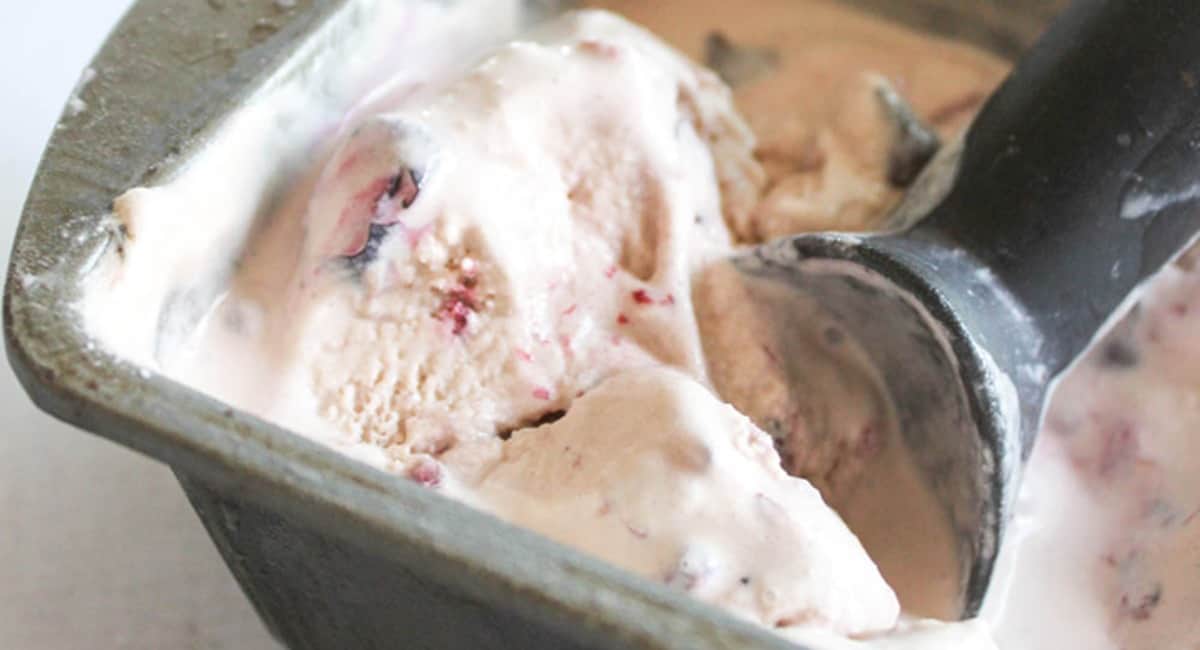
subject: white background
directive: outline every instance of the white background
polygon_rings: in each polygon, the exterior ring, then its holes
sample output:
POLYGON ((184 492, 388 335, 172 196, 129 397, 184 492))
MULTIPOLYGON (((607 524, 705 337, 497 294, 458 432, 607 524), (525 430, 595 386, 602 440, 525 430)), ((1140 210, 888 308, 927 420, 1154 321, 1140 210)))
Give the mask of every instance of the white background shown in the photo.
MULTIPOLYGON (((6 650, 111 649, 237 649, 276 648, 225 568, 167 468, 113 444, 54 421, 37 411, 22 392, 5 361, 0 369, 0 648, 6 650)), ((130 0, 0 0, 0 259, 5 269, 18 217, 40 153, 80 73, 130 0)))

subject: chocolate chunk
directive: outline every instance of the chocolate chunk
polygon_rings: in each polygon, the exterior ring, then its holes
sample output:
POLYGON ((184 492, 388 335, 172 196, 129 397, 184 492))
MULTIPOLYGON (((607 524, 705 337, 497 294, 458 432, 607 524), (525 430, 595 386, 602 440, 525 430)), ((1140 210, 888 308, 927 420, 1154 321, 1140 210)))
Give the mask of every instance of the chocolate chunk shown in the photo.
POLYGON ((567 411, 559 409, 546 412, 533 421, 530 426, 535 427, 555 422, 565 416, 566 412, 567 411))
POLYGON ((720 76, 722 80, 732 87, 754 80, 767 74, 777 68, 779 61, 779 53, 773 48, 742 46, 736 45, 719 31, 713 31, 706 37, 704 51, 704 62, 720 76))
POLYGON ((1102 345, 1100 357, 1101 365, 1107 368, 1118 369, 1129 369, 1137 366, 1140 360, 1138 352, 1132 344, 1123 340, 1111 340, 1102 345))
POLYGON ((936 132, 918 118, 911 107, 890 84, 882 81, 877 86, 877 94, 887 115, 894 125, 893 139, 888 153, 887 170, 887 180, 894 188, 903 189, 911 185, 940 148, 941 142, 936 132))
POLYGON ((526 421, 515 427, 499 430, 496 435, 502 440, 505 441, 509 440, 514 432, 521 429, 537 427, 555 422, 565 416, 566 411, 559 409, 545 412, 537 417, 526 421))

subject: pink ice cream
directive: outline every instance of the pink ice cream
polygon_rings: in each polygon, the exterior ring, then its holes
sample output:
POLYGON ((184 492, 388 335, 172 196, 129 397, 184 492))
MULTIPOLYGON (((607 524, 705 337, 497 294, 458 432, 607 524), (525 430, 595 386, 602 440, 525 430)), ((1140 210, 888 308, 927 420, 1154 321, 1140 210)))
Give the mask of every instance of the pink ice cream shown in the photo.
POLYGON ((314 186, 291 303, 305 318, 296 335, 296 366, 308 369, 321 416, 345 436, 384 451, 386 467, 641 573, 775 627, 811 626, 854 635, 892 628, 900 611, 895 596, 849 530, 808 483, 785 473, 768 437, 709 390, 690 284, 696 270, 731 250, 723 216, 749 211, 733 187, 753 198, 762 173, 750 154, 754 143, 719 79, 610 13, 571 14, 503 48, 431 98, 417 94, 349 129, 314 186))
MULTIPOLYGON (((743 245, 806 229, 868 229, 880 225, 904 192, 889 168, 896 123, 880 101, 882 89, 895 92, 931 130, 947 140, 960 132, 1007 68, 1003 62, 970 48, 916 34, 817 0, 631 3, 601 2, 646 23, 680 50, 719 69, 729 83, 632 23, 605 12, 571 13, 490 51, 451 58, 437 40, 400 39, 372 64, 337 71, 369 98, 304 132, 312 141, 289 149, 297 135, 258 136, 277 125, 273 111, 295 111, 295 96, 245 107, 230 132, 292 152, 286 191, 268 202, 270 147, 228 146, 161 187, 133 189, 115 203, 126 240, 96 279, 95 294, 131 312, 146 303, 169 318, 134 328, 93 314, 92 331, 128 357, 347 454, 820 648, 994 648, 993 633, 1006 647, 1189 648, 1200 636, 1191 614, 1199 603, 1197 508, 1200 345, 1189 334, 1200 304, 1194 264, 1171 269, 1151 289, 1141 311, 1070 373, 1054 402, 1026 478, 1022 506, 982 619, 960 624, 914 619, 958 615, 955 544, 945 516, 909 460, 886 391, 858 349, 814 306, 764 298, 721 261, 743 245), (218 289, 175 291, 188 278, 204 276, 215 242, 243 242, 218 289), (176 327, 170 316, 198 310, 195 328, 176 327), (396 77, 385 84, 374 73, 397 64, 396 77), (229 191, 213 194, 214 177, 229 191)), ((381 4, 406 35, 450 18, 381 4)), ((316 82, 302 97, 326 98, 316 82)))
MULTIPOLYGON (((722 314, 741 314, 743 296, 703 288, 737 244, 736 232, 755 217, 768 175, 755 153, 755 136, 736 111, 731 90, 711 71, 692 62, 639 27, 606 12, 587 11, 554 20, 443 78, 418 77, 389 85, 333 128, 316 169, 299 178, 273 218, 254 231, 229 287, 188 345, 206 353, 158 358, 168 372, 243 408, 291 427, 343 452, 785 633, 804 631, 841 637, 886 634, 899 623, 900 602, 859 540, 806 477, 828 484, 828 466, 846 443, 892 459, 896 429, 874 374, 847 385, 836 429, 805 451, 802 436, 769 435, 730 405, 729 357, 741 355, 740 345, 712 333, 722 314), (231 377, 226 368, 235 358, 246 370, 231 377)), ((155 222, 146 209, 182 201, 168 190, 142 189, 117 201, 136 248, 124 260, 148 259, 155 222)), ((871 474, 867 466, 847 465, 847 484, 871 474)), ((890 473, 877 473, 876 483, 897 485, 890 473)))
POLYGON ((1136 309, 1067 374, 1053 400, 1023 484, 1013 540, 1002 556, 1000 579, 994 585, 983 613, 994 620, 1003 647, 1054 648, 1066 645, 1111 650, 1127 648, 1192 648, 1200 641, 1200 534, 1200 435, 1200 273, 1194 263, 1199 248, 1180 264, 1168 267, 1149 286, 1136 309), (1058 627, 1063 619, 1078 622, 1069 629, 1058 627))
POLYGON ((693 269, 729 249, 718 186, 753 183, 752 139, 733 110, 727 90, 710 73, 678 56, 644 32, 608 14, 575 14, 503 48, 433 97, 418 96, 351 126, 313 189, 296 279, 288 289, 292 306, 307 315, 297 335, 297 365, 311 369, 313 391, 325 420, 360 441, 384 449, 400 471, 419 458, 421 468, 463 444, 495 449, 507 433, 558 416, 574 399, 620 369, 670 364, 703 381, 705 372, 689 290, 693 269), (711 145, 742 161, 740 165, 714 166, 711 145))
POLYGON ((891 629, 899 612, 898 602, 855 537, 808 482, 785 473, 769 436, 699 383, 677 371, 660 368, 619 373, 575 402, 564 418, 552 424, 515 433, 478 488, 486 504, 503 517, 726 608, 748 618, 777 628, 818 627, 848 636, 891 629))

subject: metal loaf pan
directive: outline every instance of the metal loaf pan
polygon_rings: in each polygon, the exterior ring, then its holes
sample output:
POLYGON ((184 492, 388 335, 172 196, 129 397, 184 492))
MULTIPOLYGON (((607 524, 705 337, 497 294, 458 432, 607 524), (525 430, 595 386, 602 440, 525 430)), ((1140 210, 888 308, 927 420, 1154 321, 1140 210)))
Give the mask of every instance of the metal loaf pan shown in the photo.
MULTIPOLYGON (((4 296, 4 331, 10 362, 34 402, 51 415, 170 464, 227 564, 273 635, 292 648, 785 648, 791 645, 767 631, 394 477, 360 464, 164 378, 148 374, 89 341, 74 310, 85 275, 106 243, 105 217, 115 196, 131 187, 154 181, 204 146, 206 134, 314 34, 343 17, 347 0, 300 0, 293 6, 274 0, 141 0, 124 17, 92 64, 101 74, 82 92, 88 111, 65 113, 46 150, 21 219, 4 296)), ((923 29, 962 37, 1007 56, 1014 56, 1034 38, 1061 0, 853 0, 856 4, 923 29)), ((530 0, 541 11, 553 10, 553 1, 530 0)))

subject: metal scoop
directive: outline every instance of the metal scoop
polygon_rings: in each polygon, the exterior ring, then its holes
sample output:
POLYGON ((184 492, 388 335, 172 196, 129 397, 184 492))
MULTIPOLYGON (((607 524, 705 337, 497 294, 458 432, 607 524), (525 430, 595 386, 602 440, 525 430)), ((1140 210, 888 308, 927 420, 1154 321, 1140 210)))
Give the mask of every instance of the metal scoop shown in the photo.
POLYGON ((1200 8, 1195 0, 1080 0, 1059 17, 982 109, 959 148, 944 150, 919 179, 893 217, 891 232, 877 235, 809 234, 768 244, 734 262, 744 273, 783 281, 817 299, 867 351, 891 393, 906 442, 960 537, 965 615, 976 613, 984 596, 1017 489, 1021 466, 1031 451, 1047 395, 1056 379, 1122 310, 1135 288, 1180 253, 1200 227, 1200 8))

